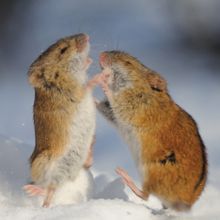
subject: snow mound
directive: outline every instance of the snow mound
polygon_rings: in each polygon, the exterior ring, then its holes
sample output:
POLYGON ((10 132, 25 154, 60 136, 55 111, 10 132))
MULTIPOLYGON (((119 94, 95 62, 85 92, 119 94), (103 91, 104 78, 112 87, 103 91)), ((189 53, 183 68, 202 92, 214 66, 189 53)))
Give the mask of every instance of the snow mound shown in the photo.
POLYGON ((190 213, 176 213, 169 211, 162 211, 160 203, 156 198, 152 197, 146 202, 142 201, 125 188, 119 178, 112 177, 108 174, 101 174, 93 169, 92 171, 94 178, 94 194, 91 200, 74 205, 56 205, 46 209, 39 206, 39 202, 34 198, 27 197, 22 190, 22 186, 28 182, 28 158, 31 153, 31 147, 17 140, 7 138, 0 136, 0 219, 9 220, 32 220, 41 219, 54 220, 63 219, 67 220, 71 219, 84 220, 112 220, 116 219, 149 220, 184 219, 210 219, 214 220, 220 218, 219 202, 220 200, 220 192, 219 188, 209 184, 204 193, 193 209, 190 213))

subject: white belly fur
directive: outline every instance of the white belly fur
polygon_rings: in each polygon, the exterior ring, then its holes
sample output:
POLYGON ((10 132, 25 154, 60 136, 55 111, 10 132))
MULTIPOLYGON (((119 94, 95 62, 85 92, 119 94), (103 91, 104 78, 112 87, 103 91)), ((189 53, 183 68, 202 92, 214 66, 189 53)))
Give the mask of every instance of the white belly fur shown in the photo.
POLYGON ((77 152, 81 152, 83 161, 84 162, 87 156, 88 150, 92 142, 95 132, 95 123, 96 117, 95 115, 96 111, 94 101, 91 93, 88 93, 79 105, 77 110, 73 118, 73 123, 71 129, 71 138, 69 148, 74 148, 77 152))
POLYGON ((92 173, 87 169, 82 168, 79 172, 77 176, 74 181, 68 180, 70 181, 65 181, 63 184, 58 187, 55 193, 52 203, 54 205, 59 205, 76 204, 88 201, 92 196, 94 184, 92 173))
POLYGON ((138 171, 140 177, 142 182, 146 177, 146 170, 143 169, 143 166, 141 158, 141 145, 137 139, 137 136, 135 130, 129 125, 119 121, 118 119, 117 122, 119 130, 123 137, 125 141, 128 145, 130 149, 130 151, 137 167, 138 171))
POLYGON ((51 175, 50 182, 55 184, 60 185, 69 180, 73 181, 77 176, 85 161, 88 155, 88 151, 93 139, 95 131, 95 107, 93 99, 91 93, 87 93, 81 102, 78 106, 76 111, 73 116, 71 129, 70 130, 70 140, 68 145, 67 145, 65 154, 54 163, 52 170, 50 173, 51 175))

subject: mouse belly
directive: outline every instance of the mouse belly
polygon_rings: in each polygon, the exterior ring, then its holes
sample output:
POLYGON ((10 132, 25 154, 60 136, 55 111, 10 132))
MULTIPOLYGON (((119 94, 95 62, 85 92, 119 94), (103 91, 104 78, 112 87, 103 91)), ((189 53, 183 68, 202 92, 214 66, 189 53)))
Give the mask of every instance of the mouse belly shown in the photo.
POLYGON ((68 180, 74 180, 78 174, 84 163, 88 154, 89 148, 92 143, 95 131, 95 106, 91 94, 87 94, 87 95, 82 101, 79 105, 73 117, 72 122, 70 133, 70 141, 67 147, 65 154, 59 158, 53 170, 52 180, 57 186, 61 182, 68 180))
POLYGON ((137 137, 135 130, 132 126, 127 124, 123 122, 118 122, 117 120, 118 127, 121 134, 125 141, 128 145, 133 159, 134 159, 140 177, 142 182, 143 182, 144 179, 146 179, 147 171, 143 169, 143 166, 141 158, 141 145, 138 140, 137 137))

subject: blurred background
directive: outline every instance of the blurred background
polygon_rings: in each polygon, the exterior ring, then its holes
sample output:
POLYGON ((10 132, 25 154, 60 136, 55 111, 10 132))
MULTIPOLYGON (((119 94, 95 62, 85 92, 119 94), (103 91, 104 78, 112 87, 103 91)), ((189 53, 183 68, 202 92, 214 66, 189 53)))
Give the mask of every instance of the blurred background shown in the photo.
MULTIPOLYGON (((130 53, 135 56, 147 66, 159 72, 167 79, 170 93, 174 100, 193 116, 197 122, 208 151, 211 170, 210 175, 210 181, 220 182, 216 177, 219 173, 220 164, 219 160, 220 150, 219 146, 220 140, 220 15, 220 0, 166 0, 162 1, 156 0, 113 0, 109 1, 99 0, 61 0, 37 0, 0 0, 0 121, 0 135, 15 139, 28 144, 30 152, 34 146, 34 132, 32 118, 32 107, 34 99, 34 92, 27 81, 27 75, 28 69, 33 60, 51 44, 62 37, 80 32, 88 33, 91 38, 91 55, 94 61, 89 72, 90 77, 99 71, 98 60, 98 54, 105 50, 119 49, 130 53)), ((113 168, 118 165, 125 167, 136 177, 136 172, 127 147, 117 133, 99 114, 97 120, 97 140, 95 148, 95 168, 101 171, 114 173, 113 168)), ((96 89, 95 95, 101 99, 102 94, 100 89, 96 89)))

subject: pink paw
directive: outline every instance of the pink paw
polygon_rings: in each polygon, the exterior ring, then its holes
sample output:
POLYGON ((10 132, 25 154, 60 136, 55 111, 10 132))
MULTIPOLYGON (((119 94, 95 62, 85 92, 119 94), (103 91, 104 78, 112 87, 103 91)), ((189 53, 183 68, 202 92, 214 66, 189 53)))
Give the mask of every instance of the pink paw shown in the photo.
POLYGON ((86 86, 87 89, 93 89, 96 85, 101 83, 101 78, 102 78, 101 74, 97 74, 90 80, 89 80, 86 86))
POLYGON ((44 189, 38 186, 32 184, 28 184, 23 187, 23 188, 26 193, 30 196, 45 196, 46 192, 44 189))

